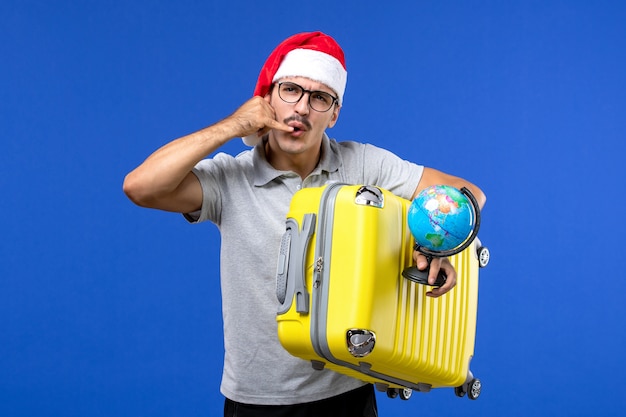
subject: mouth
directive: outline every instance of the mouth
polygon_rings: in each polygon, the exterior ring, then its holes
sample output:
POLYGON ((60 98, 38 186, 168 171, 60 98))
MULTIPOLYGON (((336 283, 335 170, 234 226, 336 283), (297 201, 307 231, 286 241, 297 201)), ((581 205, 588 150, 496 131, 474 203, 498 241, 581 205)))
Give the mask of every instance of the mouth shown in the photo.
POLYGON ((289 124, 287 125, 293 128, 293 133, 296 133, 306 131, 307 129, 305 125, 301 123, 295 121, 288 123, 289 124))
POLYGON ((293 128, 292 135, 297 136, 301 135, 308 130, 310 130, 311 126, 308 120, 298 115, 294 115, 284 120, 284 123, 293 128))
POLYGON ((307 130, 306 126, 300 123, 294 122, 288 123, 288 125, 292 127, 293 131, 288 134, 293 138, 298 138, 305 134, 307 130))

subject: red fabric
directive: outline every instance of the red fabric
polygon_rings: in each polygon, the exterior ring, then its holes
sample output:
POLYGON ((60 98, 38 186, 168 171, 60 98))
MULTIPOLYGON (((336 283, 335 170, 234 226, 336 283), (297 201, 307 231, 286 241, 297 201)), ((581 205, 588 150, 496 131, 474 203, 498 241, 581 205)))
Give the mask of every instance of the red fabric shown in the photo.
POLYGON ((307 32, 294 35, 286 39, 274 49, 267 59, 260 72, 254 93, 254 95, 264 97, 269 91, 274 76, 278 70, 283 60, 288 53, 295 49, 308 49, 323 52, 332 56, 338 60, 346 70, 344 54, 342 49, 333 38, 321 32, 307 32))

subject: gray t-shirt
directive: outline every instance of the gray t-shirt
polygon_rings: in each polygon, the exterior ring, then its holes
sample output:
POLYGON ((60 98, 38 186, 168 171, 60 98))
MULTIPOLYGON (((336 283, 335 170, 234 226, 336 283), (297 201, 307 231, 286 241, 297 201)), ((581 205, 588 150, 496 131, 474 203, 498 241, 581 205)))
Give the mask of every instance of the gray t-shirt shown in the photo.
POLYGON ((327 370, 315 371, 309 362, 292 356, 281 346, 277 336, 276 314, 279 306, 276 296, 276 268, 281 237, 285 230, 285 221, 292 195, 300 188, 321 186, 329 182, 376 185, 386 189, 401 197, 410 199, 421 178, 423 167, 401 159, 392 153, 372 145, 331 140, 324 135, 320 163, 304 181, 296 173, 276 170, 266 161, 263 146, 259 145, 234 157, 223 153, 200 162, 193 171, 200 181, 203 192, 203 205, 198 212, 184 215, 191 222, 211 221, 218 226, 221 236, 221 252, 220 257, 225 353, 221 393, 232 400, 252 404, 292 404, 319 400, 357 388, 365 383, 327 370))

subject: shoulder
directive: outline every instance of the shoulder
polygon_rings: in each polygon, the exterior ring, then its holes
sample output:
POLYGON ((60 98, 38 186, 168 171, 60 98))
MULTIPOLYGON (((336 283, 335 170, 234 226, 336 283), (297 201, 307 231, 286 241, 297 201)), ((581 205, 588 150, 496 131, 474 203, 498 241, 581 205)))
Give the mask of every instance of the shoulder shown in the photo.
POLYGON ((212 156, 201 161, 196 165, 196 169, 203 171, 214 171, 212 172, 227 171, 233 169, 241 170, 241 169, 246 166, 252 167, 252 150, 246 150, 234 156, 224 152, 220 152, 212 156))
POLYGON ((410 198, 420 180, 424 167, 404 159, 388 150, 372 144, 352 141, 339 142, 331 141, 331 146, 335 147, 342 160, 346 181, 350 183, 361 183, 377 185, 390 191, 404 198, 410 198))
POLYGON ((335 139, 329 139, 329 143, 332 150, 336 152, 341 154, 353 152, 361 152, 366 145, 362 143, 354 141, 338 141, 335 139))
POLYGON ((358 157, 359 159, 368 160, 368 161, 377 159, 400 158, 390 151, 373 144, 354 141, 338 141, 334 139, 330 139, 330 148, 336 153, 340 155, 344 158, 349 157, 358 157))

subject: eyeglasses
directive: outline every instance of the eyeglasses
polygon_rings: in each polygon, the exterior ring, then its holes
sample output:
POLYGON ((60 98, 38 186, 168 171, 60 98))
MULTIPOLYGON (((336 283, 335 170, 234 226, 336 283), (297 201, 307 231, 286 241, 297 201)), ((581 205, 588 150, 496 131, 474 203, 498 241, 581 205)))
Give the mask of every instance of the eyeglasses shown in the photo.
POLYGON ((320 112, 325 112, 329 110, 338 99, 327 92, 321 91, 315 91, 307 90, 297 84, 290 82, 282 82, 277 84, 278 88, 278 95, 284 102, 293 104, 298 102, 301 100, 305 93, 309 93, 308 105, 314 110, 320 112))

